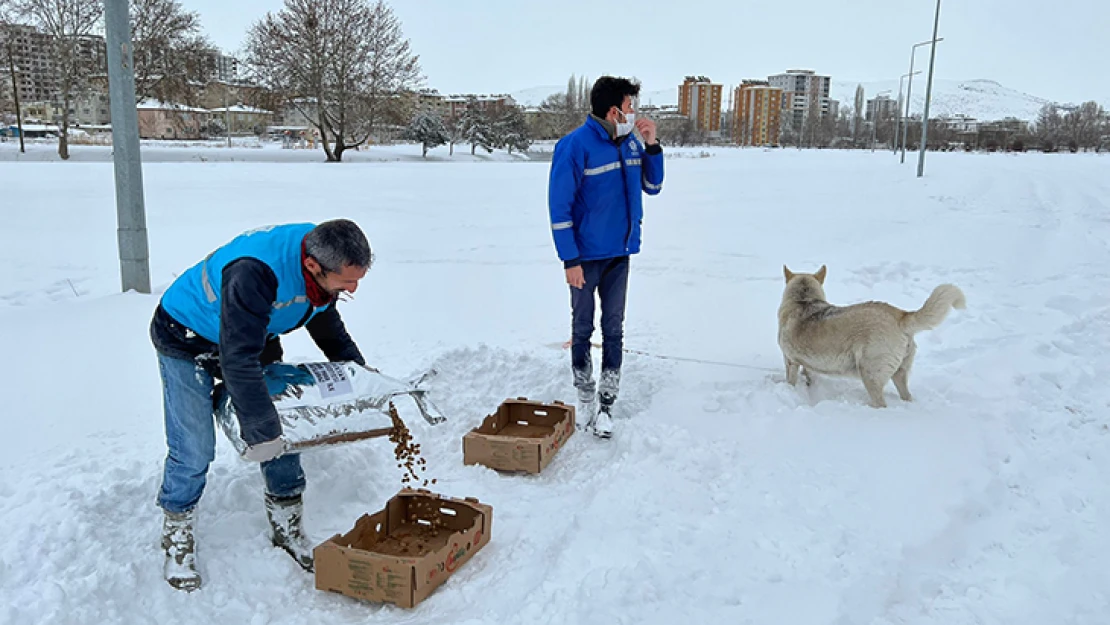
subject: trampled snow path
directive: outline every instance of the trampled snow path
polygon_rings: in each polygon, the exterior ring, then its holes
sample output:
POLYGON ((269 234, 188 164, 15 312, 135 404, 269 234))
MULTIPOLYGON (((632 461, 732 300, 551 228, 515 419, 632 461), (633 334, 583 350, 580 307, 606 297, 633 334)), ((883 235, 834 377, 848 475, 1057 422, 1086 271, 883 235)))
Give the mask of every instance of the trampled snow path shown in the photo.
MULTIPOLYGON (((736 368, 628 354, 616 438, 604 444, 577 433, 546 472, 536 477, 505 476, 461 463, 461 436, 506 397, 571 400, 565 352, 550 346, 567 338, 567 296, 550 243, 544 204, 547 167, 542 163, 152 164, 145 166, 153 272, 158 287, 234 233, 261 223, 350 215, 366 227, 379 262, 342 314, 372 362, 399 378, 432 365, 441 372, 429 386, 451 421, 435 428, 412 421, 441 493, 479 497, 494 506, 493 542, 415 611, 369 605, 313 590, 311 579, 268 543, 258 470, 235 459, 222 438, 200 513, 198 548, 206 588, 189 596, 174 592, 159 578, 157 489, 163 447, 158 379, 146 330, 155 297, 117 293, 112 173, 108 163, 1 163, 8 210, 0 237, 0 347, 8 449, 0 462, 0 623, 148 623, 460 622, 643 623, 706 622, 825 624, 1101 623, 1110 605, 1108 510, 1110 367, 1110 190, 1104 157, 1058 155, 930 155, 927 179, 918 180, 888 154, 715 150, 710 158, 670 159, 664 194, 647 203, 644 254, 634 260, 626 344, 647 353, 744 365, 736 368), (916 402, 871 411, 861 384, 822 378, 809 390, 785 386, 774 334, 783 263, 800 272, 828 264, 827 295, 838 304, 877 298, 911 309, 939 282, 955 282, 968 294, 968 307, 918 339, 920 353, 910 383, 916 402)), ((401 484, 388 442, 376 440, 308 456, 307 529, 320 541, 383 504, 401 484)), ((289 358, 319 359, 307 336, 295 335, 286 343, 289 358)))

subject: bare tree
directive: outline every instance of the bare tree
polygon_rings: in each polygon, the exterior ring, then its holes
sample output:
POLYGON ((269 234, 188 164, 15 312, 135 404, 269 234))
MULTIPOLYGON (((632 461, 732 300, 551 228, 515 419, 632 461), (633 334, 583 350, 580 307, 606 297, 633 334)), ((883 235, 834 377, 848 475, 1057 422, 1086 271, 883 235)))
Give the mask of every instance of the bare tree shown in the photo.
POLYGON ((865 92, 862 84, 858 84, 855 94, 854 109, 854 116, 852 119, 852 136, 853 140, 857 140, 861 129, 866 102, 865 97, 865 92))
POLYGON ((1063 120, 1058 107, 1054 104, 1046 104, 1041 109, 1035 124, 1035 135, 1044 151, 1053 152, 1061 141, 1062 135, 1063 120))
POLYGON ((322 146, 329 162, 340 162, 344 151, 362 145, 388 116, 402 119, 408 98, 403 97, 404 93, 418 86, 421 79, 417 57, 411 54, 408 41, 403 38, 399 23, 388 6, 380 0, 372 5, 366 0, 286 0, 284 8, 276 14, 269 13, 249 31, 247 46, 247 64, 261 85, 285 95, 287 101, 309 119, 320 133, 322 146))
POLYGON ((190 105, 196 105, 197 93, 195 85, 204 82, 212 70, 217 53, 215 47, 202 35, 199 14, 184 10, 178 0, 130 0, 130 14, 135 76, 136 96, 138 100, 153 98, 168 102, 183 102, 190 105))
POLYGON ((68 139, 71 106, 87 85, 87 78, 94 72, 103 71, 106 66, 102 48, 103 40, 94 36, 100 25, 104 7, 99 0, 13 0, 19 13, 35 22, 43 32, 51 37, 55 51, 54 59, 59 98, 61 102, 61 120, 59 126, 59 156, 64 160, 69 158, 68 139))

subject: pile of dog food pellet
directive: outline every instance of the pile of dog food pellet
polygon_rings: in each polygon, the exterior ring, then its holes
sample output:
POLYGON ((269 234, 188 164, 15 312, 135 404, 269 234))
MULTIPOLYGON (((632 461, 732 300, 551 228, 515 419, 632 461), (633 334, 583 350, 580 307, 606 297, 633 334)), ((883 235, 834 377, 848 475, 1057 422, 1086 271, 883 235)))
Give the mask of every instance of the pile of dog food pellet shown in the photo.
POLYGON ((436 483, 435 479, 420 478, 417 474, 417 468, 421 473, 426 470, 426 459, 420 457, 420 444, 414 443, 411 433, 403 421, 399 416, 393 402, 390 402, 389 411, 393 427, 388 439, 396 445, 394 450, 398 468, 404 469, 407 474, 402 475, 402 486, 412 486, 421 485, 425 487, 436 483))

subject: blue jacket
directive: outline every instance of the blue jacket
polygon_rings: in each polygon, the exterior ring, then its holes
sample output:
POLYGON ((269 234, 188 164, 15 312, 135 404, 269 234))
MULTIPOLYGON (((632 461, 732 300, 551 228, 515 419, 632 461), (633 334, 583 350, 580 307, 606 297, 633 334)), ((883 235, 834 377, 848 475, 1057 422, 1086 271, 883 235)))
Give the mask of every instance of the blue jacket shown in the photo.
POLYGON ((549 182, 549 210, 554 243, 560 259, 569 267, 582 261, 611 258, 638 253, 641 245, 642 193, 656 195, 661 191, 664 175, 664 158, 659 144, 645 148, 632 133, 618 143, 609 137, 608 130, 591 115, 583 125, 558 141, 554 149, 549 182))
POLYGON ((365 364, 361 354, 346 331, 333 301, 322 307, 313 307, 308 299, 302 261, 302 239, 315 225, 308 223, 259 228, 236 237, 182 274, 164 293, 151 325, 151 337, 158 351, 176 358, 193 358, 223 380, 238 415, 244 440, 251 445, 278 437, 283 432, 263 376, 262 366, 282 358, 279 336, 305 325, 313 339, 330 360, 349 360, 365 364))

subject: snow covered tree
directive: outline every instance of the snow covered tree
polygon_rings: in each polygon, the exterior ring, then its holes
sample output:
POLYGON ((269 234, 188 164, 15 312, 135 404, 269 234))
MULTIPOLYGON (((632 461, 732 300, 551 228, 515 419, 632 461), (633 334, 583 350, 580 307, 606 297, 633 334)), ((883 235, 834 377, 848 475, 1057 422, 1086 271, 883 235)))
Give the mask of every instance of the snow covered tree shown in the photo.
POLYGON ((497 147, 505 147, 510 155, 514 149, 521 151, 527 150, 531 143, 528 127, 523 113, 519 107, 510 106, 503 109, 494 123, 494 132, 497 147))
POLYGON ((184 10, 178 0, 130 0, 130 23, 133 46, 136 95, 138 100, 153 98, 167 102, 180 102, 192 105, 197 104, 197 85, 206 81, 217 51, 202 34, 199 14, 184 10))
POLYGON ((59 156, 64 160, 69 158, 68 139, 71 111, 75 101, 88 87, 88 78, 94 73, 106 72, 105 52, 101 40, 92 36, 100 29, 103 7, 101 0, 15 0, 14 5, 17 13, 30 20, 52 40, 55 63, 55 78, 61 111, 59 127, 59 156))
POLYGON ((403 37, 400 24, 390 8, 381 0, 371 4, 369 0, 285 0, 284 8, 276 14, 269 14, 250 29, 247 42, 247 64, 260 84, 285 95, 287 101, 309 119, 320 133, 322 146, 329 162, 340 162, 345 150, 358 147, 387 119, 402 119, 408 98, 402 96, 419 86, 422 80, 417 57, 411 53, 408 40, 403 37))
POLYGON ((461 116, 453 116, 444 121, 448 136, 449 154, 453 156, 454 145, 464 140, 464 128, 461 116))
POLYGON ((474 155, 477 147, 481 147, 489 153, 498 145, 493 124, 484 108, 479 105, 474 97, 468 99, 466 110, 461 117, 460 123, 464 140, 471 144, 471 154, 474 155))
POLYGON ((426 158, 428 150, 448 143, 451 138, 442 118, 438 114, 428 111, 420 111, 415 116, 404 133, 404 137, 422 144, 422 156, 426 158))

